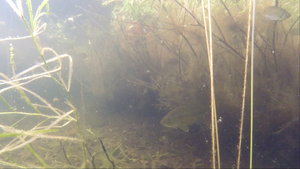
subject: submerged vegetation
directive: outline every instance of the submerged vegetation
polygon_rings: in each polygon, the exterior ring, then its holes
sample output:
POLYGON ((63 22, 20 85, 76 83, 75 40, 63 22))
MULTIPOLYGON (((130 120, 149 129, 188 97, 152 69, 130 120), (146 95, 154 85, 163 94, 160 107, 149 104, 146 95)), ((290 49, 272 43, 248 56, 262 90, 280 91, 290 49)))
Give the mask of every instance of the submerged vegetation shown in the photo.
POLYGON ((180 168, 219 167, 295 167, 299 165, 299 73, 299 35, 293 31, 299 28, 299 2, 291 2, 283 0, 278 4, 272 1, 258 1, 255 5, 245 0, 227 1, 198 1, 172 0, 168 1, 136 0, 109 0, 102 3, 93 0, 93 6, 76 6, 81 13, 70 16, 64 20, 51 13, 47 0, 42 2, 33 14, 31 1, 27 0, 28 18, 25 18, 22 0, 17 0, 16 4, 10 0, 6 1, 24 23, 31 36, 1 39, 0 42, 10 42, 9 71, 0 73, 0 129, 0 165, 7 167, 81 168, 166 167, 180 168), (29 40, 33 40, 39 63, 32 59, 31 66, 25 68, 17 66, 18 56, 14 42, 24 41, 25 48, 29 40), (104 6, 112 10, 111 15, 96 13, 104 6), (60 45, 58 50, 69 54, 60 54, 44 44, 51 46, 60 45), (144 116, 153 116, 152 121, 138 122, 144 116), (170 111, 164 118, 152 114, 170 111), (171 128, 163 131, 163 126, 171 128), (200 124, 198 128, 192 124, 200 124), (257 11, 252 11, 254 5, 257 11), (203 161, 209 159, 210 163, 203 161))

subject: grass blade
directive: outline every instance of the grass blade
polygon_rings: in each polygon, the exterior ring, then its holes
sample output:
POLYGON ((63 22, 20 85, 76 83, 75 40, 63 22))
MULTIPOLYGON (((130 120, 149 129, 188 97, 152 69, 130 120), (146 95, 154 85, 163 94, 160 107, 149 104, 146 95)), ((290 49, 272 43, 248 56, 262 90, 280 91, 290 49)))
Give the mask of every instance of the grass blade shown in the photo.
POLYGON ((35 25, 33 21, 32 7, 31 0, 27 0, 28 11, 29 13, 31 28, 33 32, 35 25))
POLYGON ((46 5, 46 10, 47 12, 45 13, 49 13, 49 7, 48 0, 44 0, 39 6, 35 14, 35 16, 33 22, 35 24, 36 24, 39 17, 40 17, 40 13, 43 7, 46 5))

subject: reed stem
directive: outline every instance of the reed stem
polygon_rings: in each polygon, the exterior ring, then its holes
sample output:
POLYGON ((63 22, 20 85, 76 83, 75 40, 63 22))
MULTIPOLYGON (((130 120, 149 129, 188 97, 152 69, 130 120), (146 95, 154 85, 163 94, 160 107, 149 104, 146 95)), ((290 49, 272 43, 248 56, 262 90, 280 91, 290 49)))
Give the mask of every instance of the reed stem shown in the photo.
POLYGON ((241 115, 240 122, 239 137, 238 150, 237 165, 237 169, 241 168, 240 167, 241 148, 243 133, 243 127, 244 117, 245 99, 246 93, 247 75, 247 69, 249 54, 249 49, 250 35, 251 25, 250 27, 251 21, 251 17, 252 1, 250 1, 249 4, 248 20, 248 24, 246 44, 245 61, 245 63, 244 70, 245 68, 244 75, 243 89, 242 102, 241 115))
POLYGON ((251 50, 251 95, 251 103, 250 120, 250 153, 249 168, 252 169, 252 165, 253 151, 253 103, 253 90, 254 72, 254 44, 255 38, 254 40, 255 30, 255 15, 256 9, 255 11, 256 4, 256 0, 253 0, 252 20, 252 34, 251 41, 252 39, 251 50))

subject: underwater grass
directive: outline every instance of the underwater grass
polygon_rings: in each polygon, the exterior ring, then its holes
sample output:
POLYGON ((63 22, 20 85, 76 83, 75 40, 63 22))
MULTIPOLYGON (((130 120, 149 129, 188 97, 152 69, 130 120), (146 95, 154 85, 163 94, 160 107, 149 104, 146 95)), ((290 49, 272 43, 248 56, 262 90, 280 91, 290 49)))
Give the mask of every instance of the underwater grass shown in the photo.
MULTIPOLYGON (((233 32, 222 32, 222 24, 210 14, 206 17, 198 11, 211 12, 208 4, 206 10, 204 5, 200 6, 198 1, 163 1, 158 2, 152 1, 143 1, 139 4, 131 0, 125 2, 122 7, 117 8, 114 14, 121 17, 115 20, 118 24, 115 34, 118 35, 118 49, 123 48, 131 63, 140 66, 130 80, 126 77, 124 72, 120 73, 124 80, 134 84, 143 89, 152 90, 159 93, 160 108, 165 109, 173 108, 185 103, 190 99, 197 99, 196 95, 204 97, 206 93, 198 91, 210 88, 209 96, 211 111, 211 135, 212 145, 211 149, 213 168, 221 168, 219 149, 225 147, 218 147, 218 132, 216 106, 225 105, 236 104, 238 109, 225 109, 229 112, 233 110, 241 114, 237 167, 240 167, 241 144, 243 139, 248 140, 248 133, 243 138, 243 117, 245 107, 247 76, 248 52, 249 44, 244 46, 242 40, 235 46, 231 41, 232 36, 227 34, 235 34, 235 38, 242 35, 247 37, 247 43, 249 43, 250 33, 249 13, 247 33, 241 29, 239 33, 233 32), (166 68, 162 61, 163 57, 176 60, 177 65, 166 68), (135 29, 144 29, 141 37, 133 33, 135 29), (207 49, 201 49, 200 45, 207 43, 207 49), (151 62, 154 55, 159 62, 151 62), (220 52, 211 53, 213 48, 218 51, 221 47, 220 52), (138 79, 140 77, 149 77, 149 80, 138 79), (241 95, 243 99, 242 105, 239 105, 241 95), (210 83, 211 87, 201 87, 210 83), (225 103, 218 102, 221 97, 225 103), (146 75, 139 73, 148 71, 146 75), (209 20, 209 25, 206 25, 206 20, 209 20), (245 67, 240 66, 244 61, 245 67), (200 87, 197 91, 195 86, 200 87), (155 18, 157 13, 159 17, 155 18), (139 42, 143 44, 138 46, 139 42), (244 49, 246 54, 244 58, 244 49), (160 57, 156 56, 158 52, 160 57), (242 111, 238 110, 242 107, 242 111)), ((90 152, 89 147, 84 141, 87 139, 78 122, 78 116, 69 93, 72 79, 72 66, 73 62, 71 57, 56 54, 54 50, 50 49, 43 52, 43 48, 37 44, 41 50, 40 54, 43 58, 46 52, 51 53, 54 57, 37 64, 19 73, 15 71, 14 61, 17 57, 11 52, 11 64, 13 76, 1 75, 0 86, 4 86, 0 96, 8 110, 0 113, 2 117, 17 115, 23 115, 21 119, 11 124, 0 125, 5 132, 1 135, 6 142, 1 143, 5 146, 3 155, 7 155, 5 161, 0 160, 2 164, 14 166, 18 161, 8 156, 10 149, 19 146, 27 148, 43 167, 50 167, 56 166, 71 167, 79 166, 78 162, 72 166, 72 162, 83 160, 78 156, 79 146, 73 143, 82 143, 83 150, 87 149, 93 167, 97 166, 93 161, 101 159, 94 153, 90 152), (55 130, 66 127, 75 122, 82 137, 75 138, 79 141, 70 140, 68 145, 61 143, 61 147, 65 147, 64 155, 69 161, 64 159, 60 150, 63 161, 51 161, 52 166, 47 161, 48 157, 38 156, 39 149, 35 149, 31 152, 28 141, 33 138, 32 143, 36 143, 37 139, 50 140, 54 142, 58 140, 69 140, 56 135, 59 131, 55 130), (62 110, 54 106, 39 94, 35 93, 24 85, 36 83, 39 79, 53 79, 68 95, 66 103, 68 110, 62 110), (21 101, 33 110, 24 111, 16 110, 10 102, 9 92, 17 93, 23 100, 21 101), (38 116, 40 120, 29 129, 25 130, 18 128, 24 121, 38 116), (62 71, 61 60, 69 60, 69 72, 63 77, 57 75, 62 71), (57 64, 59 67, 51 67, 50 64, 57 64), (53 124, 52 119, 55 123, 51 128, 46 129, 53 124), (72 156, 68 157, 71 148, 72 156)), ((33 32, 29 37, 38 39, 37 35, 45 31, 46 25, 39 26, 38 14, 29 16, 30 24, 26 27, 33 32)), ((261 58, 255 52, 257 60, 269 57, 263 51, 268 49, 267 42, 264 38, 264 45, 252 40, 252 56, 254 56, 254 46, 260 52, 261 58)), ((269 81, 277 81, 256 72, 266 83, 261 90, 272 89, 281 89, 280 86, 288 83, 277 83, 273 86, 269 81)), ((226 4, 230 4, 234 7, 244 10, 238 14, 246 14, 246 8, 250 11, 251 5, 247 6, 246 1, 226 1, 226 4), (245 3, 244 7, 239 6, 241 2, 245 3)), ((121 150, 121 143, 110 154, 113 160, 117 160, 112 154, 118 150, 124 157, 121 161, 144 159, 133 155, 128 155, 121 150)), ((276 68, 282 66, 278 59, 278 64, 264 61, 265 66, 257 65, 257 70, 263 72, 267 69, 276 68)), ((252 71, 251 75, 252 91, 251 112, 253 113, 253 88, 257 84, 263 84, 252 78, 257 77, 252 71)), ((230 17, 237 17, 230 13, 224 2, 221 7, 211 3, 212 9, 227 11, 230 17)), ((9 1, 14 6, 16 13, 22 14, 20 5, 21 1, 17 1, 16 5, 9 1)), ((274 94, 266 94, 274 100, 281 95, 279 90, 274 94)), ((253 114, 251 118, 251 139, 253 139, 253 127, 258 125, 253 126, 253 114)), ((91 82, 97 82, 97 77, 90 75, 91 82)), ((54 152, 59 152, 57 151, 58 143, 50 149, 54 152)), ((27 1, 27 5, 32 14, 31 1, 27 1)), ((250 162, 250 169, 252 166, 252 159, 253 153, 251 149, 250 162)), ((105 59, 103 65, 113 68, 113 64, 105 63, 105 59)), ((91 164, 83 163, 80 167, 91 166, 91 164)), ((17 38, 7 38, 0 41, 9 40, 17 40, 17 38)), ((118 55, 124 62, 126 56, 118 55)), ((156 157, 149 154, 151 160, 156 157)), ((102 163, 102 167, 111 165, 102 163)), ((46 2, 42 5, 48 9, 46 2)), ((84 113, 84 100, 82 100, 83 109, 84 113)), ((43 8, 39 7, 39 14, 43 8)), ((285 34, 286 41, 289 34, 285 34)), ((130 63, 130 68, 135 67, 130 63)), ((275 133, 280 133, 284 128, 275 133)), ((108 0, 108 4, 114 0, 108 0)), ((239 25, 245 25, 242 21, 239 25)), ((293 106, 292 102, 287 106, 293 106)), ((224 14, 216 12, 217 15, 224 14)), ((116 164, 121 165, 118 160, 116 164)), ((127 151, 133 154, 134 151, 127 151)), ((30 166, 28 163, 23 166, 30 166)), ((92 64, 98 66, 96 62, 92 64)), ((285 126, 290 126, 290 122, 285 126)), ((288 98, 292 101, 293 97, 288 98)), ((231 151, 235 150, 234 146, 231 151)), ((287 111, 281 108, 280 110, 287 111)))
MULTIPOLYGON (((38 7, 34 17, 33 16, 31 0, 27 0, 27 6, 29 13, 30 27, 27 23, 23 13, 22 1, 18 0, 14 3, 10 0, 6 1, 15 12, 22 20, 31 36, 43 62, 35 65, 19 73, 16 73, 16 67, 14 62, 15 58, 13 46, 14 45, 10 44, 11 57, 10 58, 10 63, 13 76, 10 78, 2 73, 0 75, 0 86, 4 86, 0 91, 1 99, 8 108, 14 111, 8 112, 1 112, 0 116, 21 115, 25 116, 11 125, 0 125, 4 132, 0 134, 0 138, 9 138, 10 141, 0 150, 0 154, 1 154, 19 149, 25 146, 43 167, 47 168, 48 166, 43 159, 29 144, 35 141, 39 138, 44 139, 67 140, 74 142, 81 142, 84 154, 83 166, 86 166, 86 156, 83 138, 80 126, 78 120, 77 110, 73 105, 71 96, 69 92, 71 87, 73 63, 71 56, 67 55, 68 54, 58 55, 52 48, 42 48, 38 43, 38 35, 44 31, 46 27, 45 23, 40 26, 40 18, 45 15, 49 15, 49 7, 48 0, 44 0, 38 7), (69 98, 65 103, 70 109, 69 111, 62 110, 54 107, 45 99, 38 94, 23 86, 43 78, 51 78, 65 90, 69 98), (3 95, 3 94, 14 90, 18 91, 23 101, 24 101, 37 113, 19 111, 12 107, 3 95), (48 132, 52 133, 69 124, 71 122, 76 122, 81 139, 61 136, 49 135, 48 132), (37 116, 45 119, 44 120, 35 122, 36 124, 29 130, 22 130, 15 128, 18 124, 32 116, 37 116), (62 59, 68 59, 69 63, 68 73, 65 81, 61 76, 60 73, 63 69, 62 64, 62 59), (44 57, 46 52, 51 53, 54 57, 46 60, 44 57), (57 66, 52 68, 47 64, 55 62, 57 66), (38 100, 38 102, 32 102, 32 97, 38 100), (46 7, 46 12, 41 12, 45 5, 46 7), (75 113, 75 118, 71 116, 75 113), (54 121, 50 122, 51 119, 55 119, 54 121), (56 115, 51 115, 53 113, 56 115)), ((23 167, 15 164, 12 157, 10 157, 10 162, 3 161, 1 158, 0 162, 8 166, 14 166, 23 167)), ((6 41, 21 40, 29 37, 27 35, 26 37, 1 39, 0 41, 6 41)))

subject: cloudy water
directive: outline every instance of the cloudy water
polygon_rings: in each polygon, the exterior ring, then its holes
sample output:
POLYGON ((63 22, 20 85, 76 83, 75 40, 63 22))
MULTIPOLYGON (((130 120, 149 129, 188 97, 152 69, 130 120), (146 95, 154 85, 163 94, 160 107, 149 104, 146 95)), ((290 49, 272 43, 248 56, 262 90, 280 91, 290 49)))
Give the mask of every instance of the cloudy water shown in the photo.
POLYGON ((256 2, 254 37, 254 46, 249 48, 249 57, 254 55, 254 63, 246 59, 247 47, 248 18, 249 5, 247 1, 212 1, 208 9, 208 2, 172 0, 168 1, 136 0, 89 0, 52 0, 18 1, 6 0, 0 3, 0 168, 175 168, 249 168, 250 164, 254 168, 299 168, 299 37, 299 1, 280 0, 277 5, 274 0, 256 2), (212 46, 212 61, 208 55, 206 36, 209 9, 211 10, 212 46), (253 78, 249 71, 253 63, 253 78), (210 62, 214 66, 210 70, 210 62), (247 70, 245 75, 245 60, 247 70))

